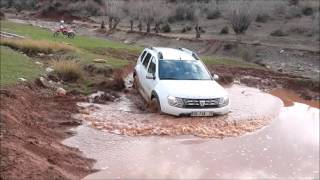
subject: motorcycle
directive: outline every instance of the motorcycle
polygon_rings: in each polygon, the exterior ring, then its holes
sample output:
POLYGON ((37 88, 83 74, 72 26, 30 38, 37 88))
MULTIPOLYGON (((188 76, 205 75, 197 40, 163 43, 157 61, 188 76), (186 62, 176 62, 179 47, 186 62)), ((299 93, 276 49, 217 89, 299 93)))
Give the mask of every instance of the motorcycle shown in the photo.
POLYGON ((68 37, 69 38, 73 39, 75 36, 75 31, 73 29, 69 29, 65 27, 64 28, 60 28, 54 31, 53 36, 53 37, 57 37, 61 34, 68 37))

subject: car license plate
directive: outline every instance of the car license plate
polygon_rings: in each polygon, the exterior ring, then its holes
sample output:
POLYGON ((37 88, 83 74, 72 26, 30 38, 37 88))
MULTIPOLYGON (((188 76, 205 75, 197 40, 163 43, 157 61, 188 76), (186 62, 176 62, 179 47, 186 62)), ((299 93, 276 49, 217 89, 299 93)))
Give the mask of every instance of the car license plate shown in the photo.
POLYGON ((191 116, 212 116, 215 114, 213 112, 203 111, 195 111, 197 112, 193 112, 192 111, 191 116))

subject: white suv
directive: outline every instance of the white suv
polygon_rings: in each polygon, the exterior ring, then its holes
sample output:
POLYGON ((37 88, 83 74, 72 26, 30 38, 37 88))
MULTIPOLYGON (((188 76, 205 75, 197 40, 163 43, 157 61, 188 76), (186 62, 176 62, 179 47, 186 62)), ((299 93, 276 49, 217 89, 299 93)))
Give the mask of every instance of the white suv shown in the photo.
POLYGON ((230 108, 228 95, 224 88, 215 81, 218 77, 215 75, 211 76, 205 65, 195 53, 187 49, 183 48, 176 49, 170 48, 151 47, 144 50, 139 57, 133 73, 135 86, 141 94, 145 100, 155 106, 157 111, 177 116, 210 116, 228 113, 230 108))

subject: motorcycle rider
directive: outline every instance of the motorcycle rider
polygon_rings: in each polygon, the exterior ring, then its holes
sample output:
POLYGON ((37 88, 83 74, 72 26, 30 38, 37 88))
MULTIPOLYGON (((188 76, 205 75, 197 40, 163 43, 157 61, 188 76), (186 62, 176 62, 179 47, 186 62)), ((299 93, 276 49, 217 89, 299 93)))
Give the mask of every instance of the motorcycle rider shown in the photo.
POLYGON ((60 23, 60 29, 62 30, 66 29, 65 28, 64 20, 61 20, 60 23))

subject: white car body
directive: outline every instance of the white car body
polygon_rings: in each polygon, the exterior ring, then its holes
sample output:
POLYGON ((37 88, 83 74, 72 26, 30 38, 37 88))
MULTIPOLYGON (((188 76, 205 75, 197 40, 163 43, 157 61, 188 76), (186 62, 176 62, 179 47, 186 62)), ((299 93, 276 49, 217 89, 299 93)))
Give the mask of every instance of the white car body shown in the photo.
MULTIPOLYGON (((151 48, 146 48, 139 57, 134 72, 134 76, 137 83, 139 92, 147 102, 151 102, 152 98, 157 98, 161 112, 177 116, 209 116, 227 114, 230 110, 230 105, 228 95, 225 89, 216 82, 203 63, 196 54, 189 50, 182 48, 177 49, 153 47, 151 48), (207 73, 210 79, 198 80, 184 80, 166 79, 160 78, 159 67, 160 69, 160 60, 170 61, 168 60, 176 60, 186 61, 183 63, 194 63, 202 68, 202 72, 207 73)), ((165 69, 161 69, 162 72, 165 72, 165 69)))

